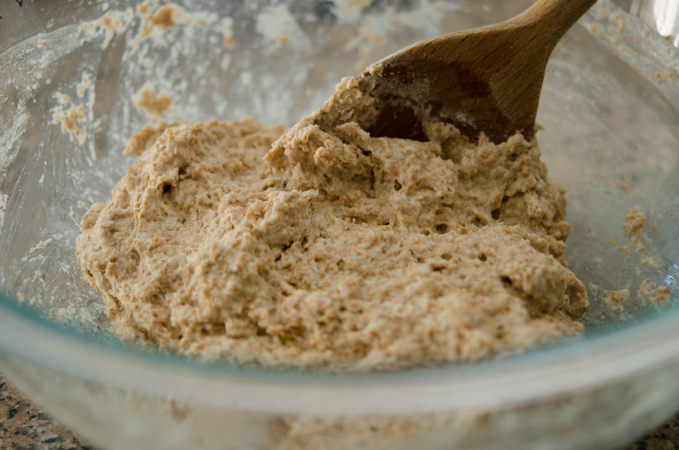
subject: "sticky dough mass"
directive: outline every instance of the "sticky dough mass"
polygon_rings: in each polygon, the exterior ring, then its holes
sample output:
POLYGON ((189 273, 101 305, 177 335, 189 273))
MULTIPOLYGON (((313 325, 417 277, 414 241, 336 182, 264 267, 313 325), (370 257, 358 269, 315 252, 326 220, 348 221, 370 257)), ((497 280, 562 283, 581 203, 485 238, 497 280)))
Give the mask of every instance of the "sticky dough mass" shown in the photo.
MULTIPOLYGON (((140 341, 180 353, 275 365, 365 370, 484 358, 583 330, 578 320, 588 307, 584 286, 566 267, 562 256, 570 226, 564 221, 566 201, 563 188, 549 181, 536 140, 527 143, 520 134, 497 146, 483 137, 473 145, 451 125, 430 124, 425 127, 429 142, 372 137, 353 121, 322 129, 311 114, 284 134, 282 128, 262 125, 254 119, 203 123, 177 123, 145 128, 131 139, 125 152, 138 158, 104 204, 96 203, 82 219, 76 254, 86 282, 104 295, 114 332, 124 341, 140 341)), ((345 79, 324 108, 361 98, 352 79, 345 79)))

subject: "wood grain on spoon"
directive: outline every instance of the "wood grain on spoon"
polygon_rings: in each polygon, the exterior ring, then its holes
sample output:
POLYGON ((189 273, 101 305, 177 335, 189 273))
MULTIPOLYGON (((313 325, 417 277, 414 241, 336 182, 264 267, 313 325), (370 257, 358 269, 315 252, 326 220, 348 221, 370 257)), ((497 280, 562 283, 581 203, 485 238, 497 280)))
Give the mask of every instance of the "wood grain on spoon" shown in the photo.
POLYGON ((547 62, 558 41, 597 0, 540 0, 518 17, 495 25, 446 35, 423 41, 402 50, 374 64, 359 78, 359 82, 371 91, 365 93, 373 98, 374 113, 369 121, 361 124, 374 136, 394 137, 426 140, 421 123, 436 120, 454 124, 464 135, 476 141, 482 132, 497 143, 505 141, 516 132, 521 132, 529 140, 533 136, 538 105, 547 62))

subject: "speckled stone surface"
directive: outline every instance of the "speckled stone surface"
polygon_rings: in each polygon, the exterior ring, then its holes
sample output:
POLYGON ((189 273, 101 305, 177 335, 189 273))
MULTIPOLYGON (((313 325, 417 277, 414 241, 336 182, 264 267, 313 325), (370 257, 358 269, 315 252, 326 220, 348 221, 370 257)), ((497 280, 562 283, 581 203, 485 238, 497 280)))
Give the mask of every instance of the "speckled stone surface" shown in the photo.
MULTIPOLYGON (((29 402, 25 397, 2 378, 0 378, 0 450, 97 450, 96 448, 84 442, 67 429, 52 420, 38 408, 29 402)), ((623 450, 672 450, 679 449, 679 416, 675 416, 662 426, 646 435, 636 443, 623 450)))
POLYGON ((69 430, 52 420, 38 408, 31 403, 19 392, 3 379, 0 377, 0 450, 97 450, 92 446, 87 444, 72 434, 69 430))
POLYGON ((627 450, 670 450, 679 449, 679 415, 672 418, 662 426, 646 435, 640 440, 626 449, 627 450))

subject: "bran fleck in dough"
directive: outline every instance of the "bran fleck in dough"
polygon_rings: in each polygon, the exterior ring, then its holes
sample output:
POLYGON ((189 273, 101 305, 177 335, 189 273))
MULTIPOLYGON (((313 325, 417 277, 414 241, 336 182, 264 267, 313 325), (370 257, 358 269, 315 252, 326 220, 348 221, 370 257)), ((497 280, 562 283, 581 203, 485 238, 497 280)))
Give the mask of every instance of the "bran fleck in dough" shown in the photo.
MULTIPOLYGON (((528 143, 518 134, 499 146, 482 137, 478 144, 472 144, 450 125, 428 124, 428 142, 372 137, 353 121, 321 128, 314 122, 320 110, 281 136, 282 128, 265 126, 251 118, 227 122, 164 124, 146 128, 131 139, 124 153, 139 158, 113 190, 109 202, 95 204, 81 221, 82 233, 77 240, 77 257, 86 282, 103 294, 115 333, 125 341, 141 341, 184 354, 227 358, 237 362, 347 370, 389 369, 411 365, 477 359, 582 331, 579 319, 589 306, 584 286, 565 266, 562 256, 570 226, 564 220, 566 202, 563 188, 549 181, 536 140, 528 143)), ((354 79, 344 79, 324 108, 360 108, 362 99, 354 79)))

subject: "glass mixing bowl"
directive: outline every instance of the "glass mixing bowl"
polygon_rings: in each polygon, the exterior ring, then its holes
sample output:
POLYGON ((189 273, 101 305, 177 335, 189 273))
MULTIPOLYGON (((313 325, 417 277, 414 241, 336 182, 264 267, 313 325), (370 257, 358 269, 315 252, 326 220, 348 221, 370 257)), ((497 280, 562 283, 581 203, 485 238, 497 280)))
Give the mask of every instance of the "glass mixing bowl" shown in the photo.
POLYGON ((257 0, 183 0, 160 9, 158 2, 52 0, 38 3, 2 3, 0 29, 0 291, 0 371, 42 407, 96 445, 109 449, 339 449, 616 448, 656 425, 679 407, 679 307, 676 303, 679 250, 676 228, 679 213, 677 164, 679 160, 679 54, 672 44, 625 10, 653 11, 652 2, 600 1, 561 42, 549 65, 538 119, 545 129, 538 135, 552 177, 567 186, 571 229, 567 253, 571 269, 586 283, 593 306, 585 318, 586 334, 505 358, 476 364, 359 375, 338 375, 276 371, 197 361, 121 345, 109 331, 102 299, 85 285, 75 262, 74 245, 80 218, 93 202, 104 200, 130 160, 121 155, 128 136, 153 120, 236 118, 252 114, 264 122, 290 125, 324 101, 342 76, 358 74, 365 65, 409 44, 430 36, 504 20, 528 7, 530 0, 465 1, 257 0), (625 212, 636 205, 648 215, 639 244, 623 236, 625 212), (629 295, 621 302, 612 301, 608 291, 626 289, 629 295), (671 295, 655 297, 638 288, 644 284, 671 295))

